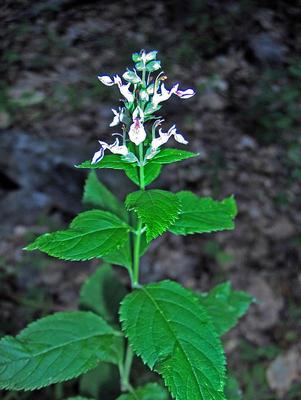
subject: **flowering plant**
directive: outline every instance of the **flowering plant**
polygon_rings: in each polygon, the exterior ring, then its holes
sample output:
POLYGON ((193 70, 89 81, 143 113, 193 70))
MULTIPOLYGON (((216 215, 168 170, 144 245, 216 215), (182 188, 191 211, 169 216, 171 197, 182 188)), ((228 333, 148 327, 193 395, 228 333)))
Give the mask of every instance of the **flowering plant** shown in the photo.
POLYGON ((139 280, 140 260, 152 241, 167 231, 177 235, 214 232, 234 228, 234 219, 237 213, 235 201, 232 196, 220 201, 199 197, 188 191, 174 192, 145 188, 159 176, 163 165, 198 156, 183 149, 162 147, 172 138, 182 146, 188 142, 173 124, 168 129, 161 127, 164 121, 158 114, 163 102, 174 95, 186 100, 195 94, 192 89, 181 90, 177 83, 168 90, 165 86, 166 75, 156 72, 162 67, 155 51, 148 52, 142 51, 132 56, 136 68, 126 70, 122 77, 103 75, 98 77, 102 84, 109 86, 116 85, 123 97, 121 106, 113 111, 112 127, 121 127, 110 144, 99 140, 100 147, 90 160, 77 167, 92 169, 85 184, 84 202, 93 205, 93 209, 80 213, 71 223, 68 229, 41 235, 25 250, 40 250, 51 256, 66 260, 78 261, 101 257, 105 262, 83 285, 80 295, 80 311, 59 312, 41 319, 31 324, 15 337, 5 336, 0 342, 0 388, 14 390, 32 390, 74 378, 80 375, 87 379, 89 372, 97 367, 103 372, 105 363, 117 366, 120 378, 120 400, 142 399, 165 400, 169 395, 178 400, 223 400, 226 377, 224 353, 220 337, 229 330, 246 311, 252 299, 249 295, 232 289, 229 283, 220 284, 207 293, 193 292, 170 280, 142 285, 139 280), (104 168, 121 169, 140 189, 128 194, 123 204, 98 180, 95 170, 104 168), (158 383, 158 376, 153 376, 155 382, 136 388, 131 381, 132 360, 136 356, 142 358, 143 363, 160 376, 167 390, 158 383), (110 264, 121 266, 128 270, 131 292, 120 283, 110 264))

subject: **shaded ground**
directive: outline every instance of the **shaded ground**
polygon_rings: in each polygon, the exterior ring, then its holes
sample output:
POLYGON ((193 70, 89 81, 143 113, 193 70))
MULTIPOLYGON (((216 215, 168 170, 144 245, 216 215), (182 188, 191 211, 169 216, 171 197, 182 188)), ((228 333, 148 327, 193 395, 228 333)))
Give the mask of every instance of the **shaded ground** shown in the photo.
MULTIPOLYGON (((193 1, 186 5, 179 1, 138 2, 89 2, 54 0, 31 3, 7 1, 1 6, 3 61, 0 67, 5 78, 0 87, 0 198, 1 234, 0 253, 2 334, 16 333, 34 318, 52 312, 76 307, 79 287, 96 263, 64 263, 39 254, 24 254, 21 248, 36 235, 65 225, 79 209, 84 173, 73 168, 74 164, 89 158, 97 148, 97 139, 110 135, 111 106, 116 105, 117 91, 100 85, 96 77, 99 72, 120 73, 129 63, 130 54, 142 48, 158 50, 171 82, 180 81, 184 87, 197 87, 198 95, 185 102, 175 100, 162 110, 169 124, 176 123, 190 140, 189 149, 200 152, 200 158, 167 168, 155 185, 173 190, 190 189, 199 194, 221 198, 234 193, 240 208, 235 231, 187 238, 166 235, 154 243, 152 252, 143 259, 142 280, 147 281, 165 278, 177 279, 188 287, 207 290, 216 283, 229 279, 237 289, 244 289, 257 296, 258 302, 239 326, 225 338, 230 368, 238 378, 246 399, 298 399, 301 395, 300 361, 301 293, 300 177, 301 172, 300 99, 301 92, 300 33, 301 8, 293 2, 193 1)), ((106 172, 100 176, 114 191, 124 195, 128 189, 126 180, 116 172, 106 172)), ((14 395, 16 399, 60 398, 60 389, 50 388, 39 393, 14 395)), ((64 394, 71 394, 75 387, 66 384, 64 394)))

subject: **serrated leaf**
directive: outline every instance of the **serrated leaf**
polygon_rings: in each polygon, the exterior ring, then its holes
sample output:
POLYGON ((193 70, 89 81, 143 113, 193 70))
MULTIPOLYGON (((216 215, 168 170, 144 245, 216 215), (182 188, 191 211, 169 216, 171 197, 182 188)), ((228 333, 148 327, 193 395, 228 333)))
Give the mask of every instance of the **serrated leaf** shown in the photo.
POLYGON ((175 194, 163 190, 156 189, 152 190, 142 190, 134 192, 128 195, 126 199, 126 209, 135 211, 146 227, 146 237, 148 242, 165 232, 175 221, 177 219, 181 209, 181 203, 175 194))
POLYGON ((129 162, 124 161, 120 155, 114 155, 116 154, 112 155, 105 155, 98 163, 92 164, 91 161, 86 161, 80 164, 75 166, 77 168, 96 169, 111 168, 111 169, 124 170, 122 169, 133 167, 129 162))
POLYGON ((233 196, 227 198, 222 201, 216 201, 208 197, 204 198, 200 198, 191 192, 183 191, 176 194, 177 198, 182 202, 182 209, 178 219, 175 222, 173 226, 169 229, 172 233, 186 235, 186 234, 201 233, 205 233, 224 230, 229 230, 234 228, 234 224, 233 220, 237 213, 236 203, 233 196))
POLYGON ((91 204, 104 210, 105 211, 111 211, 122 219, 127 221, 127 213, 122 203, 118 200, 116 196, 111 193, 106 187, 105 185, 100 182, 95 172, 96 171, 91 171, 88 176, 86 180, 84 188, 83 201, 85 203, 91 204))
POLYGON ((133 393, 124 394, 118 397, 117 400, 167 400, 168 398, 168 393, 163 387, 156 383, 149 383, 145 385, 145 386, 134 389, 133 393))
MULTIPOLYGON (((149 185, 151 183, 160 175, 161 169, 161 165, 154 163, 149 163, 144 166, 144 182, 145 186, 149 185)), ((136 185, 140 186, 139 169, 140 168, 136 166, 131 166, 133 167, 125 169, 126 174, 136 185)))
POLYGON ((225 360, 221 343, 215 331, 212 323, 205 309, 201 306, 197 297, 177 283, 169 281, 163 281, 158 283, 151 284, 138 289, 126 296, 122 303, 120 311, 120 318, 124 332, 128 338, 132 348, 137 355, 141 356, 144 362, 152 369, 161 374, 172 396, 177 400, 225 400, 223 392, 225 376, 225 360))
POLYGON ((32 390, 74 378, 96 366, 99 361, 118 363, 120 355, 119 350, 121 338, 120 333, 111 328, 102 318, 89 312, 76 311, 78 312, 61 312, 41 319, 31 324, 15 337, 7 336, 0 340, 0 388, 12 390, 32 390))
POLYGON ((184 160, 190 158, 198 156, 200 154, 191 152, 178 149, 168 148, 162 150, 152 158, 150 162, 152 163, 163 164, 168 164, 184 160))
POLYGON ((245 314, 253 300, 252 296, 242 291, 232 290, 230 282, 225 282, 215 287, 207 294, 201 294, 200 298, 201 304, 205 307, 213 322, 216 332, 220 335, 222 335, 235 326, 239 318, 245 314))
POLYGON ((100 267, 86 280, 81 289, 80 294, 80 305, 82 309, 93 311, 98 314, 108 322, 113 323, 118 321, 118 314, 119 304, 127 292, 125 288, 118 279, 117 275, 110 265, 106 264, 100 267))
POLYGON ((83 260, 88 260, 95 257, 101 257, 115 250, 123 244, 126 240, 130 227, 114 215, 108 212, 99 210, 91 210, 79 214, 71 223, 69 229, 45 234, 39 237, 31 244, 24 249, 29 250, 39 250, 44 252, 51 256, 66 260, 72 260, 76 261, 83 260))

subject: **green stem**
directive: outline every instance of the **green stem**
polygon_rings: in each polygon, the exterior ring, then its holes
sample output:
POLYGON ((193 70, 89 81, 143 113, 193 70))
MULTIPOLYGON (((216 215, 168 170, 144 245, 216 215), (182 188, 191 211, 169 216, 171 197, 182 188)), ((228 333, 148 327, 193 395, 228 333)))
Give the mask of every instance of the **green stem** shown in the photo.
POLYGON ((139 168, 140 188, 140 189, 144 190, 145 189, 144 172, 144 164, 143 166, 144 160, 143 147, 143 143, 140 143, 139 148, 139 159, 140 163, 139 168))
MULTIPOLYGON (((138 287, 139 285, 139 273, 140 255, 140 251, 141 237, 144 231, 143 224, 140 218, 135 232, 135 236, 133 246, 133 266, 130 272, 130 276, 133 288, 138 287)), ((131 348, 128 343, 124 362, 119 364, 119 369, 121 385, 121 390, 131 392, 136 399, 136 395, 129 381, 131 369, 133 358, 133 353, 131 348)), ((139 173, 140 189, 145 191, 144 164, 143 166, 144 159, 143 142, 139 146, 139 173)), ((145 84, 145 70, 143 70, 143 81, 145 84)))
POLYGON ((139 273, 140 253, 141 234, 142 228, 142 222, 143 221, 139 220, 137 228, 137 231, 136 236, 134 242, 134 253, 133 272, 133 287, 137 287, 139 284, 139 273))

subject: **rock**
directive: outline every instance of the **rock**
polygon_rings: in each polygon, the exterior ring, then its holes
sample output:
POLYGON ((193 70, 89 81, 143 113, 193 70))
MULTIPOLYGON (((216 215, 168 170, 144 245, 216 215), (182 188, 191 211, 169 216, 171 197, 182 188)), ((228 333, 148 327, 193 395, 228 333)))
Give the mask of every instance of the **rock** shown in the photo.
POLYGON ((256 299, 256 303, 250 308, 245 319, 244 323, 241 328, 248 340, 258 344, 262 345, 261 340, 261 332, 271 328, 279 321, 279 314, 283 307, 283 299, 279 293, 275 293, 265 278, 260 275, 251 275, 243 279, 248 279, 248 283, 245 287, 246 292, 252 295, 256 299))
MULTIPOLYGON (((75 165, 90 158, 95 150, 95 144, 87 145, 85 138, 78 138, 74 140, 69 140, 65 138, 46 139, 15 130, 1 132, 0 161, 0 192, 2 193, 0 201, 0 219, 8 224, 27 225, 35 221, 40 214, 46 215, 53 210, 58 210, 69 215, 78 213, 81 209, 81 201, 84 179, 88 171, 74 168, 75 165)), ((122 187, 126 189, 125 185, 120 184, 120 175, 108 171, 102 174, 104 183, 110 179, 111 186, 122 187)))
POLYGON ((205 92, 202 96, 198 104, 199 108, 202 109, 206 109, 214 111, 219 111, 223 110, 226 106, 226 103, 224 99, 218 93, 211 91, 207 92, 205 92))
POLYGON ((284 354, 280 354, 276 359, 272 361, 267 370, 267 380, 269 385, 272 390, 274 390, 279 398, 283 398, 283 397, 291 386, 293 382, 301 377, 301 368, 300 357, 301 355, 297 348, 293 348, 284 354))
POLYGON ((5 111, 0 111, 0 129, 5 129, 9 127, 11 123, 11 118, 9 113, 5 111))
POLYGON ((264 233, 266 233, 271 239, 276 240, 283 240, 288 239, 293 236, 296 232, 295 231, 295 227, 291 221, 285 216, 280 216, 279 218, 274 221, 271 221, 269 226, 264 229, 264 233))
POLYGON ((245 135, 243 136, 242 136, 240 140, 238 145, 239 149, 243 150, 247 149, 253 150, 257 148, 257 144, 255 140, 252 137, 245 135))
POLYGON ((249 41, 249 46, 254 55, 257 60, 261 62, 272 63, 283 63, 284 59, 287 52, 287 48, 281 43, 269 35, 265 33, 260 33, 260 34, 252 36, 249 41))

